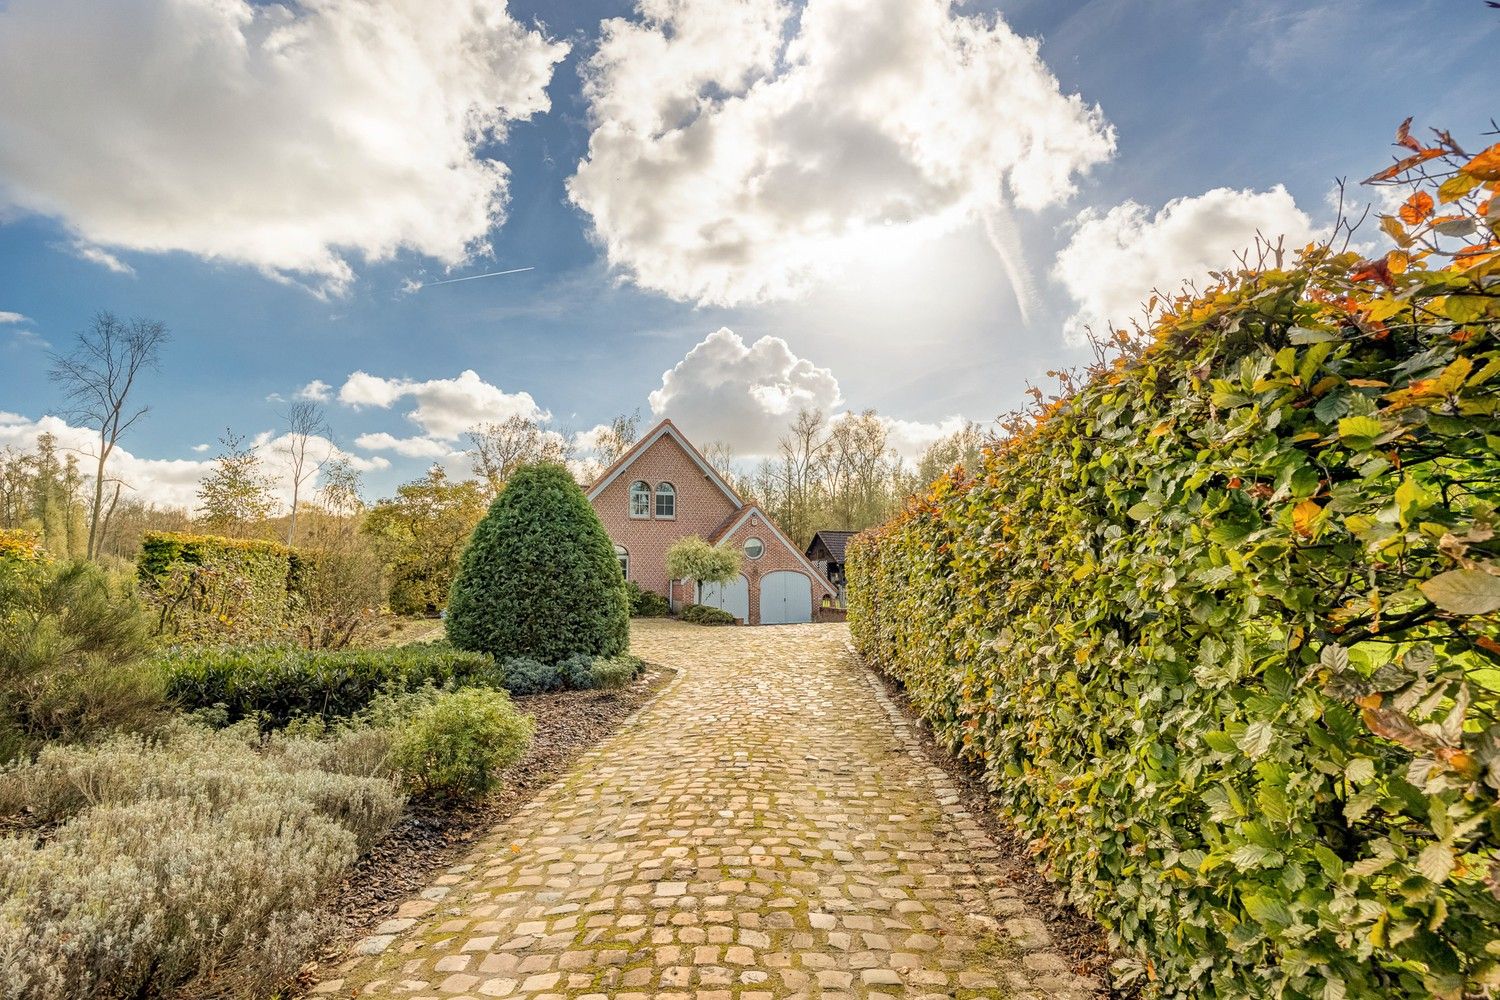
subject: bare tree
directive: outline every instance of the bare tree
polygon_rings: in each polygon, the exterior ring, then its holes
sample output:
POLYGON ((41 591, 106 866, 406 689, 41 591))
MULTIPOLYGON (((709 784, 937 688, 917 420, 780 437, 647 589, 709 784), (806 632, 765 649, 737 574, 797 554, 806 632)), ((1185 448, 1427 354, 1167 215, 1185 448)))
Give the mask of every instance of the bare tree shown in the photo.
POLYGON ((600 461, 606 467, 612 464, 636 442, 639 432, 640 411, 636 410, 629 415, 623 414, 614 417, 606 428, 602 428, 596 437, 595 447, 600 461))
POLYGON ((734 484, 737 477, 735 469, 736 457, 732 445, 727 442, 715 440, 707 442, 702 446, 701 451, 704 457, 719 475, 727 482, 734 484))
POLYGON ((522 464, 541 461, 564 463, 572 455, 572 446, 566 438, 541 426, 536 420, 520 415, 514 415, 501 422, 480 424, 465 433, 474 467, 486 484, 491 496, 497 495, 516 468, 522 464))
POLYGON ((284 416, 287 426, 287 434, 282 451, 287 457, 291 472, 291 501, 286 540, 288 546, 294 544, 299 503, 302 486, 319 471, 330 457, 326 454, 320 459, 310 460, 309 449, 316 439, 329 437, 331 431, 318 404, 309 400, 294 402, 284 416))
POLYGON ((52 355, 51 380, 62 387, 69 406, 68 416, 98 428, 99 437, 86 554, 91 560, 96 556, 104 507, 107 461, 122 436, 149 408, 130 409, 128 397, 142 371, 158 368, 160 348, 170 339, 166 326, 158 321, 136 318, 126 322, 103 310, 95 316, 91 328, 77 335, 74 351, 68 355, 52 355))
POLYGON ((805 544, 814 530, 811 525, 821 485, 819 474, 829 447, 826 435, 827 421, 821 410, 802 408, 787 432, 778 443, 785 501, 782 525, 799 544, 805 544))

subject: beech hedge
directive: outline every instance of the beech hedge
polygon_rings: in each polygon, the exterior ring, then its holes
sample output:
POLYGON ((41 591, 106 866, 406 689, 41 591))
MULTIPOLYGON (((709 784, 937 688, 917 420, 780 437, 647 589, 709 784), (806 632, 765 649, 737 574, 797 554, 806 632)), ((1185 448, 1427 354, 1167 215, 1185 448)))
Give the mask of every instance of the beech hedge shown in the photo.
POLYGON ((295 550, 274 542, 172 532, 146 532, 137 561, 137 573, 143 592, 156 609, 159 634, 188 639, 221 641, 226 635, 243 640, 276 636, 289 628, 301 599, 298 592, 299 556, 295 550))
POLYGON ((957 469, 890 523, 854 539, 849 562, 850 624, 858 651, 898 680, 952 752, 979 766, 998 801, 1070 898, 1107 927, 1150 992, 1177 996, 1313 998, 1486 995, 1500 983, 1500 697, 1500 544, 1494 531, 1500 488, 1500 203, 1500 145, 1471 158, 1442 133, 1429 148, 1401 131, 1406 161, 1371 180, 1414 182, 1411 197, 1382 227, 1398 246, 1370 261, 1320 245, 1223 276, 1208 291, 1167 302, 1144 338, 1115 334, 1124 351, 997 441, 972 477, 957 469))

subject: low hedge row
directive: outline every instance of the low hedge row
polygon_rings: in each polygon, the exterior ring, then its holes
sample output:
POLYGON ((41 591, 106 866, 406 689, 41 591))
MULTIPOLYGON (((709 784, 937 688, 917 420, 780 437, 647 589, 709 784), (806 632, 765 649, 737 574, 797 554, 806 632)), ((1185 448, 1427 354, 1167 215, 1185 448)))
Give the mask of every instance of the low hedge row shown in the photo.
POLYGON ((1346 998, 1486 995, 1500 983, 1500 535, 1500 252, 1494 194, 1500 187, 1500 146, 1472 160, 1440 138, 1443 188, 1414 199, 1382 227, 1402 245, 1375 261, 1309 247, 1294 265, 1224 276, 1217 288, 1170 303, 1141 347, 1087 379, 994 446, 974 478, 951 474, 894 521, 851 544, 849 622, 862 655, 900 680, 947 747, 981 767, 991 789, 1069 896, 1138 956, 1140 978, 1153 992, 1192 997, 1346 998))
POLYGON ((500 671, 490 656, 434 645, 375 650, 308 650, 290 647, 253 646, 225 648, 186 648, 163 657, 161 664, 167 675, 168 695, 185 709, 223 709, 225 722, 256 718, 265 729, 278 728, 295 719, 314 716, 330 719, 344 718, 360 711, 382 693, 416 690, 429 684, 438 687, 503 687, 500 671))

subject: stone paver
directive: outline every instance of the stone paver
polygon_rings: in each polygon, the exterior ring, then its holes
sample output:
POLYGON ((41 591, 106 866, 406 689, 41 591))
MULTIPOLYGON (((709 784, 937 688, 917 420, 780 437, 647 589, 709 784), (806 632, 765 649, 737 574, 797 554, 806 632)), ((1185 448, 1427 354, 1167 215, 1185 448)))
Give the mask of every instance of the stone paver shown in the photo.
POLYGON ((904 997, 1086 997, 1099 989, 1051 951, 1046 929, 1002 880, 994 844, 967 813, 944 773, 921 758, 913 734, 880 686, 849 654, 842 624, 713 629, 649 620, 634 623, 633 651, 681 671, 664 693, 476 847, 473 853, 356 946, 337 974, 314 989, 343 996, 552 1000, 763 1000, 904 997))

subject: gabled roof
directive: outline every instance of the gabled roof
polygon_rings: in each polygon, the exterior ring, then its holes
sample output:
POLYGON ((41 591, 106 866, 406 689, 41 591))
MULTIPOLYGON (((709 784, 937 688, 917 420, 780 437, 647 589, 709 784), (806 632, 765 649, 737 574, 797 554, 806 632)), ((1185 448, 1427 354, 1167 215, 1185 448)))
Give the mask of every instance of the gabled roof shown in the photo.
POLYGON ((716 544, 738 524, 745 510, 744 505, 735 509, 706 536, 708 541, 716 544))
POLYGON ((736 508, 742 508, 745 502, 681 432, 670 419, 664 419, 645 434, 604 472, 588 489, 586 495, 591 502, 652 446, 664 437, 672 438, 695 463, 709 481, 719 489, 736 508))
POLYGON ((858 532, 848 530, 823 530, 815 533, 805 553, 811 559, 815 548, 821 541, 833 561, 842 564, 845 560, 846 543, 858 532))
POLYGON ((805 567, 813 581, 819 585, 829 594, 836 594, 835 589, 828 581, 789 540, 770 517, 756 505, 747 504, 730 517, 727 523, 716 529, 710 540, 718 544, 734 534, 752 514, 758 514, 763 522, 780 543, 805 567))

